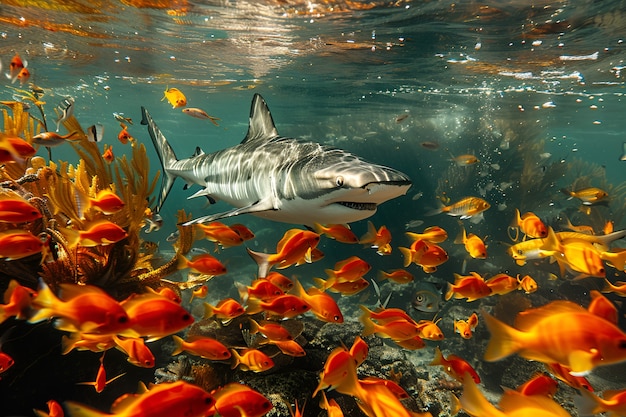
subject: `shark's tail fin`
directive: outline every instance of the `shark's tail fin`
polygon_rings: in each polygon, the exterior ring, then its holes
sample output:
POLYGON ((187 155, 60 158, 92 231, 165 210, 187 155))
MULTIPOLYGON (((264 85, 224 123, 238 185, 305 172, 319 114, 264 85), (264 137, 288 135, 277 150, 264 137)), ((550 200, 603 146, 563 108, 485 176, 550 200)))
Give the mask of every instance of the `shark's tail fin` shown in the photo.
POLYGON ((154 211, 155 213, 159 213, 162 206, 176 178, 176 176, 170 173, 169 169, 177 160, 175 153, 146 109, 142 105, 141 109, 142 113, 142 118, 141 125, 148 125, 148 130, 161 163, 163 171, 163 175, 161 188, 154 211))

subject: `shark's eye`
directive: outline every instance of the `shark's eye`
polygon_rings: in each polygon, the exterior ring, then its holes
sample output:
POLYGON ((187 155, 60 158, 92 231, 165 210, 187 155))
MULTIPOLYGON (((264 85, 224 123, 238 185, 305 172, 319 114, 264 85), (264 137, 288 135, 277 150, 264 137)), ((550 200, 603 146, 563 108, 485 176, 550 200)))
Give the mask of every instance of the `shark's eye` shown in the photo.
POLYGON ((338 176, 335 181, 337 186, 339 187, 343 186, 344 182, 344 178, 342 176, 338 176))

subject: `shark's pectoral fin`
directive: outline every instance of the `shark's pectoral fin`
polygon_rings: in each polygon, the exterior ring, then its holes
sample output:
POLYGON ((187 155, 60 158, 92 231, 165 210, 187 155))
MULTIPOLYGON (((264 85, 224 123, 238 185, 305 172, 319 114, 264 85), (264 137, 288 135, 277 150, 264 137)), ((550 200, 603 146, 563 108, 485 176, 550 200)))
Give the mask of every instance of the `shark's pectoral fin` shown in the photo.
POLYGON ((249 205, 220 213, 204 216, 180 224, 183 226, 188 226, 194 224, 211 222, 219 219, 233 217, 242 214, 258 213, 267 211, 278 210, 273 203, 274 199, 270 198, 266 198, 249 205))

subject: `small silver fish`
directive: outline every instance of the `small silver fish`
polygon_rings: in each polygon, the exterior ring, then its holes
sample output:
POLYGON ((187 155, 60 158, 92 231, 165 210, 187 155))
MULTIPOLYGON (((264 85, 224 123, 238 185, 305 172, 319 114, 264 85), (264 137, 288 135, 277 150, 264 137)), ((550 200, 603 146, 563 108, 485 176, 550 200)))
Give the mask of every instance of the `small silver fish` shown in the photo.
POLYGON ((131 126, 133 123, 133 122, 131 118, 127 117, 124 116, 124 113, 121 113, 113 112, 113 115, 116 120, 122 123, 123 122, 129 123, 131 126))
POLYGON ((209 119, 215 126, 219 126, 217 122, 220 119, 209 115, 203 110, 199 108, 185 108, 181 111, 193 117, 201 119, 209 119))
POLYGON ((56 127, 56 132, 60 131, 59 130, 60 124, 66 120, 73 115, 74 107, 74 100, 71 96, 63 99, 55 109, 56 114, 57 112, 58 118, 56 121, 57 129, 56 127))

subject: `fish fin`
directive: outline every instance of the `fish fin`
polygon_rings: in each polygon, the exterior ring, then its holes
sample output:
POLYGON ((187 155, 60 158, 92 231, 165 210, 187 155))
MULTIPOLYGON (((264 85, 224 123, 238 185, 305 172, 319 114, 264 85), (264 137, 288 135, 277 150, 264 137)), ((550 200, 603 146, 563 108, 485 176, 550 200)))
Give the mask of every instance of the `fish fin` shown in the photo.
POLYGON ((494 405, 489 402, 481 392, 469 373, 465 373, 463 377, 463 393, 460 399, 459 399, 462 409, 469 414, 475 416, 481 416, 504 417, 504 413, 497 409, 494 405))
POLYGON ((241 143, 269 140, 279 136, 269 109, 261 94, 256 93, 252 100, 249 121, 248 133, 241 143))
POLYGON ((584 389, 578 391, 582 394, 574 397, 574 403, 577 410, 579 416, 590 416, 598 414, 603 411, 600 400, 597 396, 590 392, 584 389))
POLYGON ((200 223, 205 223, 224 218, 233 217, 241 214, 258 213, 268 211, 277 210, 273 203, 274 199, 270 197, 268 197, 247 206, 237 208, 224 212, 205 216, 190 220, 181 224, 183 226, 187 226, 200 223))
POLYGON ((183 352, 184 348, 183 347, 183 339, 176 335, 172 335, 173 342, 175 343, 175 349, 172 351, 171 356, 175 356, 183 352))
POLYGON ((271 266, 269 262, 269 256, 271 255, 261 252, 257 252, 247 248, 247 251, 252 258, 258 265, 258 269, 257 278, 265 278, 270 270, 271 266))
POLYGON ((484 322, 485 322, 491 334, 491 338, 487 346, 484 357, 486 361, 496 361, 511 355, 515 353, 521 349, 519 338, 524 333, 504 323, 487 313, 483 311, 484 322))
POLYGON ((169 169, 177 160, 175 153, 162 133, 146 109, 142 105, 141 109, 142 113, 142 118, 141 125, 148 125, 148 131, 162 166, 163 170, 163 177, 160 191, 154 211, 154 212, 158 214, 164 202, 167 197, 176 178, 176 175, 171 173, 169 169))
POLYGON ((410 249, 409 249, 405 247, 397 247, 400 251, 404 258, 403 265, 405 268, 409 266, 411 264, 412 260, 412 255, 410 249))
MULTIPOLYGON (((104 126, 101 124, 95 124, 87 128, 86 136, 89 142, 93 142, 95 143, 99 142, 103 139, 104 131, 104 126)), ((79 133, 77 132, 73 132, 72 134, 79 133)))
POLYGON ((359 239, 359 243, 364 244, 366 244, 373 243, 376 239, 377 230, 371 221, 368 221, 368 231, 359 239))
POLYGON ((577 376, 585 376, 588 372, 594 368, 594 359, 599 357, 598 351, 595 349, 591 349, 591 351, 576 350, 571 353, 568 357, 570 368, 570 374, 577 376))

